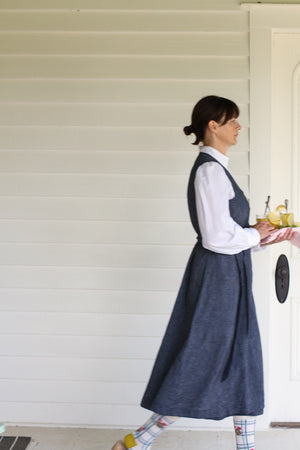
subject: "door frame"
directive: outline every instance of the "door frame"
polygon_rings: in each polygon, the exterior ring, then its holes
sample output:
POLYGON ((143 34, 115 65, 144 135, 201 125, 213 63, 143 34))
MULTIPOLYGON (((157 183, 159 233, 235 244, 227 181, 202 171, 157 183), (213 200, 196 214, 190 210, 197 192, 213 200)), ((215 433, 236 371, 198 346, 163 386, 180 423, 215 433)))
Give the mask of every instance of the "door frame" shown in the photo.
MULTIPOLYGON (((300 4, 264 4, 242 3, 240 8, 249 11, 250 45, 250 150, 250 200, 252 215, 251 220, 253 224, 255 212, 260 212, 266 198, 272 191, 271 177, 272 145, 272 58, 273 36, 276 32, 290 33, 295 32, 300 33, 300 4)), ((272 416, 268 387, 270 378, 270 365, 271 349, 270 329, 271 305, 273 301, 274 283, 272 255, 270 251, 265 251, 258 255, 254 255, 254 263, 253 267, 254 277, 253 289, 257 307, 263 344, 266 394, 266 410, 261 422, 261 426, 269 426, 272 416), (266 274, 273 274, 266 279, 266 274)))

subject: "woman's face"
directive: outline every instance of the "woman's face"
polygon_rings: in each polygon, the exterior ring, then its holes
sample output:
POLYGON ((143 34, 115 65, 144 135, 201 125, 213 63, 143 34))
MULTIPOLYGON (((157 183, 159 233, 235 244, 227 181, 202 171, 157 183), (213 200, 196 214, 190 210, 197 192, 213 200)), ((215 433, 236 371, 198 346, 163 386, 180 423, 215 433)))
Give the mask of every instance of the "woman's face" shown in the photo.
POLYGON ((224 145, 229 147, 237 144, 237 139, 241 126, 238 121, 239 120, 235 117, 234 117, 230 119, 224 124, 217 124, 216 135, 216 136, 220 142, 224 145))

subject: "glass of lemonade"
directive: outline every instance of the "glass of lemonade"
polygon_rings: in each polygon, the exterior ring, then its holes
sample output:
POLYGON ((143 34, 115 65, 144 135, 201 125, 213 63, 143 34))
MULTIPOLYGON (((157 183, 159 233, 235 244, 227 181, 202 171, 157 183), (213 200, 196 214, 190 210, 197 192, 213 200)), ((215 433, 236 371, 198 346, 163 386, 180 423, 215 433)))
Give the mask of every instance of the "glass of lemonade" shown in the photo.
POLYGON ((266 215, 260 214, 262 215, 256 214, 256 223, 264 221, 267 221, 268 219, 266 215))
POLYGON ((281 226, 284 227, 289 227, 294 225, 294 216, 292 212, 285 212, 280 215, 281 219, 281 226))

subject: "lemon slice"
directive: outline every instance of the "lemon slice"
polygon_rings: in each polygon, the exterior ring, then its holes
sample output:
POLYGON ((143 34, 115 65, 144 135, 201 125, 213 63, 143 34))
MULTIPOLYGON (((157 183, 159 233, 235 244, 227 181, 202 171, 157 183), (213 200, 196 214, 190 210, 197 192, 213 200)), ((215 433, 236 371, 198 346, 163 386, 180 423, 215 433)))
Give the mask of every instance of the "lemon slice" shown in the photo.
POLYGON ((280 213, 282 212, 286 212, 286 208, 285 205, 281 204, 276 207, 276 212, 280 213))
POLYGON ((280 216, 278 212, 270 212, 268 215, 268 221, 275 227, 279 227, 280 225, 280 216))
POLYGON ((281 214, 281 222, 283 227, 289 227, 294 225, 294 220, 293 213, 283 213, 285 214, 281 214))
POLYGON ((292 213, 291 213, 287 215, 287 217, 286 221, 288 226, 292 226, 294 224, 293 215, 292 213))

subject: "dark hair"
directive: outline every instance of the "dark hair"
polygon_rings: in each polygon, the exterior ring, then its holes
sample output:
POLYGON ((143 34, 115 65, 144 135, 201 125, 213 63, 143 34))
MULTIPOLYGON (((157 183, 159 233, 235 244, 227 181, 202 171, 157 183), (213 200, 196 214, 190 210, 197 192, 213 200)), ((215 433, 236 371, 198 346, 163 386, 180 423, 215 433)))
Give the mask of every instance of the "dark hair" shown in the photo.
POLYGON ((219 96, 210 95, 200 99, 193 109, 191 120, 191 125, 184 127, 183 131, 187 135, 194 133, 196 137, 194 144, 197 145, 204 140, 205 132, 208 124, 211 119, 222 125, 235 116, 236 119, 239 115, 239 108, 233 101, 219 96))

